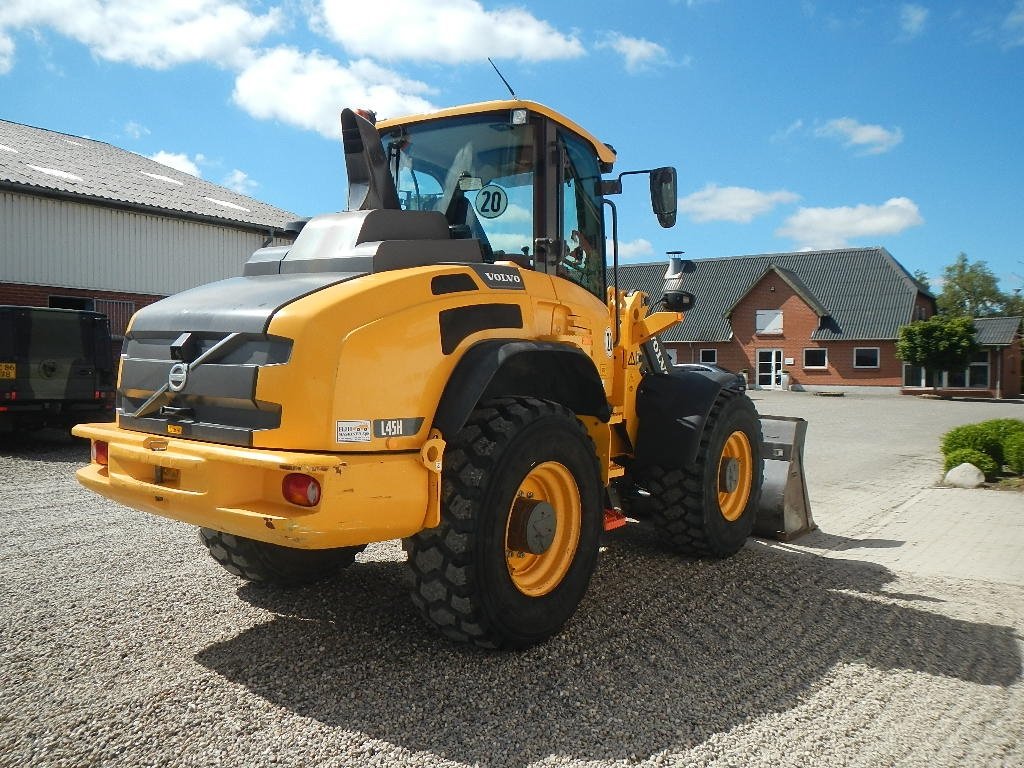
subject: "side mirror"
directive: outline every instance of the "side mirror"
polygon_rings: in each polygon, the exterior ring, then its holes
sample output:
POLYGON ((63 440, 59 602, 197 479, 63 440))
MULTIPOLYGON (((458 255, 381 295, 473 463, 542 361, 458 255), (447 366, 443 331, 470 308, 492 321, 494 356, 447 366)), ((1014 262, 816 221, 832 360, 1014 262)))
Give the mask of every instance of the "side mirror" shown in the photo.
POLYGON ((650 172, 650 184, 652 207, 653 211, 656 215, 661 226, 665 228, 673 227, 676 221, 677 203, 677 176, 675 167, 661 167, 650 172))

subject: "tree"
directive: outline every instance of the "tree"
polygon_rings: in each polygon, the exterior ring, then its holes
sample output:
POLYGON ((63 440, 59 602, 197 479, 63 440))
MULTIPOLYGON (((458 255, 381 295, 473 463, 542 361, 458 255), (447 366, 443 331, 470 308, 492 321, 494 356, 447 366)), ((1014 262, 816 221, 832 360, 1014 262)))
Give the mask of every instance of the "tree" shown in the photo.
POLYGON ((913 276, 916 282, 920 284, 926 291, 931 292, 931 287, 928 275, 924 270, 919 269, 914 271, 913 276))
POLYGON ((971 317, 937 315, 925 320, 916 322, 900 328, 896 346, 897 357, 911 365, 923 367, 932 375, 933 389, 937 386, 939 372, 965 368, 979 349, 975 336, 976 332, 971 317))
POLYGON ((997 279, 988 267, 985 261, 969 262, 967 255, 961 252, 954 263, 943 268, 943 288, 937 299, 937 306, 940 313, 948 315, 972 317, 985 317, 1003 314, 1003 307, 1007 298, 999 289, 997 279))

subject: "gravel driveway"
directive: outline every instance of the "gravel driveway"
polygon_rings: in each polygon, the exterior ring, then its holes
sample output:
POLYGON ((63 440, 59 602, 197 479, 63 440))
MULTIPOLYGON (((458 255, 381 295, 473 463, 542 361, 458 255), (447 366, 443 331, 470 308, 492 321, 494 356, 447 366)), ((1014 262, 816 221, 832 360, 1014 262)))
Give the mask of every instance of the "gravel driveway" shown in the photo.
MULTIPOLYGON (((932 577, 755 541, 727 562, 688 561, 664 552, 649 531, 634 526, 609 537, 586 600, 566 631, 540 648, 517 654, 492 654, 450 644, 422 625, 405 595, 403 552, 393 541, 367 549, 353 568, 329 584, 293 591, 257 589, 236 581, 206 556, 193 528, 114 505, 78 487, 72 472, 88 458, 88 447, 51 436, 0 445, 0 556, 8 574, 0 608, 0 766, 73 766, 712 765, 1015 766, 1024 764, 1024 686, 1020 680, 1024 590, 1011 584, 932 577)), ((932 402, 892 397, 816 398, 795 393, 753 393, 761 412, 808 417, 808 474, 819 535, 855 539, 867 520, 938 480, 937 435, 953 424, 1022 413, 1022 406, 932 402)))

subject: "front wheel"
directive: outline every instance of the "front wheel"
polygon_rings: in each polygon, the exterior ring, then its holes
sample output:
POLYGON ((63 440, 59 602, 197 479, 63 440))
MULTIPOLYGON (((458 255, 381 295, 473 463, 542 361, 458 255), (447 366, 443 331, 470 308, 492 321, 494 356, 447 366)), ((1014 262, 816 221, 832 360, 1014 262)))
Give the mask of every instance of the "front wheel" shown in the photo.
POLYGON ((575 611, 586 590, 596 563, 601 523, 601 486, 594 446, 584 428, 571 412, 556 403, 520 397, 491 400, 477 409, 446 449, 442 482, 442 519, 438 528, 426 529, 405 541, 413 581, 411 596, 425 618, 450 638, 490 648, 523 648, 540 642, 558 632, 575 611))
POLYGON ((226 570, 236 576, 258 584, 292 587, 309 584, 328 578, 354 562, 356 555, 365 547, 359 546, 326 549, 308 550, 285 547, 201 527, 200 538, 212 557, 226 570))
POLYGON ((747 396, 732 390, 722 390, 709 413, 695 462, 691 467, 670 469, 652 465, 643 472, 640 484, 650 494, 649 507, 653 522, 674 548, 683 553, 697 556, 726 557, 737 552, 751 534, 757 513, 763 477, 763 460, 760 449, 762 435, 759 418, 753 404, 747 396))

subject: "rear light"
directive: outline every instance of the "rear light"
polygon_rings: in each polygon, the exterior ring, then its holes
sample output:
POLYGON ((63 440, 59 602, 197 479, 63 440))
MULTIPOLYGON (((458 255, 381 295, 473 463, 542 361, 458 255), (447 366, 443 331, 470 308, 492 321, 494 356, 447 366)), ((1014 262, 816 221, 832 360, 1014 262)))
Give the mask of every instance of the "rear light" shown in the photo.
POLYGON ((291 503, 301 506, 308 507, 316 506, 319 502, 321 497, 321 488, 319 482, 314 478, 308 475, 297 473, 290 473, 283 478, 282 485, 282 493, 285 499, 291 503))
POLYGON ((10 391, 3 393, 3 399, 11 401, 17 400, 17 396, 18 394, 16 390, 14 391, 10 391))
POLYGON ((91 458, 92 462, 104 466, 108 466, 108 454, 109 444, 105 441, 92 441, 91 446, 91 458))

